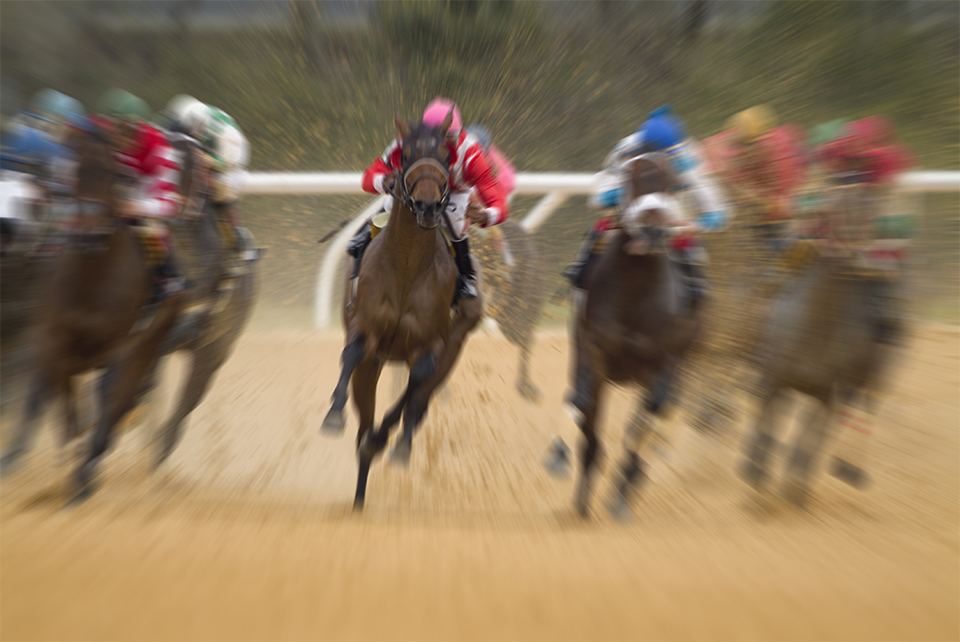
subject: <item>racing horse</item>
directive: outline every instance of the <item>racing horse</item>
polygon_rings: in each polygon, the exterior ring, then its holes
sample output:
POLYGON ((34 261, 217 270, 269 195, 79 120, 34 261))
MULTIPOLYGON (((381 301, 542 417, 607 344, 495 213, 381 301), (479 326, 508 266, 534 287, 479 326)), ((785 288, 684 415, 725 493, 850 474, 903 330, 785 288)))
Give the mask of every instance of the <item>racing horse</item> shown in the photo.
MULTIPOLYGON (((249 317, 255 297, 255 263, 260 251, 253 252, 256 258, 250 260, 249 270, 233 280, 223 280, 221 276, 227 252, 226 236, 233 233, 207 199, 210 179, 199 143, 188 137, 175 133, 170 136, 174 146, 180 154, 182 173, 178 191, 184 204, 182 214, 171 223, 173 236, 188 284, 182 308, 173 329, 162 344, 160 358, 182 351, 190 353, 190 369, 179 395, 179 401, 174 411, 158 432, 155 465, 159 466, 171 453, 179 441, 185 420, 204 398, 216 373, 229 356, 249 317)), ((155 387, 160 359, 156 359, 145 377, 135 400, 135 409, 146 402, 155 387)))
POLYGON ((65 442, 79 433, 72 378, 93 369, 107 368, 99 383, 101 410, 87 457, 73 476, 77 492, 72 501, 81 501, 93 492, 97 466, 108 449, 113 428, 132 408, 142 379, 157 357, 162 343, 173 326, 182 306, 182 295, 175 294, 147 309, 152 289, 146 254, 129 221, 117 216, 121 172, 108 142, 98 133, 86 134, 79 144, 77 195, 80 211, 78 228, 57 261, 48 296, 39 317, 35 372, 23 419, 12 447, 0 461, 3 469, 8 471, 28 448, 44 402, 51 393, 66 395, 65 442))
POLYGON ((359 469, 353 509, 362 511, 370 465, 386 446, 392 428, 403 418, 403 432, 393 451, 392 460, 403 465, 409 464, 413 434, 425 417, 431 395, 450 373, 469 333, 477 326, 483 311, 483 296, 459 301, 455 312, 451 312, 457 274, 452 254, 440 227, 449 199, 450 152, 446 140, 452 117, 452 111, 438 128, 422 124, 413 125, 396 116, 395 123, 403 141, 401 169, 391 180, 392 207, 387 225, 369 244, 362 258, 354 295, 350 283, 349 257, 344 272, 346 276, 344 315, 346 344, 341 356, 342 369, 329 411, 320 430, 338 435, 345 425, 343 412, 348 396, 347 387, 351 380, 360 422, 357 438, 359 469), (385 361, 401 361, 411 369, 406 390, 377 429, 373 429, 377 383, 385 361))
POLYGON ((687 310, 683 302, 680 277, 667 254, 666 214, 662 208, 662 196, 670 190, 676 180, 665 159, 659 154, 644 154, 628 164, 630 205, 620 214, 620 229, 611 233, 605 249, 585 274, 583 297, 576 305, 572 331, 574 358, 572 397, 568 404, 584 438, 581 450, 581 471, 574 504, 582 517, 588 517, 592 482, 600 444, 597 432, 597 420, 606 383, 637 383, 648 391, 642 410, 629 424, 624 437, 624 458, 619 466, 620 477, 609 508, 616 517, 624 517, 631 499, 645 477, 644 463, 637 453, 645 437, 656 427, 652 423, 665 406, 684 356, 700 333, 700 310, 687 310))
MULTIPOLYGON (((182 170, 179 192, 185 205, 183 213, 173 224, 173 235, 188 283, 183 308, 174 327, 161 348, 161 358, 182 350, 190 354, 190 369, 179 395, 179 400, 173 413, 163 424, 158 432, 155 465, 159 466, 168 458, 179 441, 186 419, 204 398, 217 371, 225 363, 250 316, 256 294, 256 257, 249 260, 249 269, 234 279, 222 279, 223 269, 228 253, 227 235, 233 233, 228 224, 221 220, 216 209, 207 198, 210 180, 199 145, 187 136, 173 135, 173 145, 180 153, 182 170)), ((155 386, 157 362, 141 388, 139 400, 143 401, 155 386)))
POLYGON ((509 342, 517 346, 520 351, 518 377, 515 385, 519 393, 528 400, 535 401, 541 397, 529 374, 530 358, 537 325, 540 319, 543 303, 543 271, 533 236, 516 223, 507 221, 496 227, 482 231, 475 253, 484 271, 485 276, 486 314, 494 320, 509 342))
MULTIPOLYGON (((806 251, 808 258, 795 276, 773 300, 759 347, 759 388, 760 414, 746 442, 746 455, 740 467, 743 478, 760 491, 767 487, 770 477, 770 456, 777 446, 776 431, 787 404, 784 393, 793 389, 815 400, 787 459, 787 466, 782 483, 782 495, 789 501, 802 507, 808 499, 816 467, 836 426, 839 409, 857 404, 870 413, 889 372, 893 354, 891 336, 901 331, 889 327, 877 310, 884 273, 865 265, 857 248, 850 244, 844 228, 869 229, 863 224, 846 225, 842 219, 862 217, 872 204, 856 184, 835 189, 838 196, 828 237, 816 244, 824 251, 806 251)), ((863 487, 868 475, 858 463, 837 456, 831 473, 854 487, 863 487)), ((851 429, 866 435, 864 427, 851 424, 851 429)))

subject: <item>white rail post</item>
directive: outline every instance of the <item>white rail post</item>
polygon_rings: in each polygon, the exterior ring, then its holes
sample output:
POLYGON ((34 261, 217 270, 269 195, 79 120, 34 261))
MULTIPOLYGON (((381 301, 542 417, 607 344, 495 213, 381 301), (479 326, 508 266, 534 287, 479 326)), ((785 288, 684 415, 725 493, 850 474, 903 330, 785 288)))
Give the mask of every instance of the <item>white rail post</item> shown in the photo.
POLYGON ((523 229, 527 231, 533 231, 552 215, 568 198, 568 194, 554 191, 549 193, 542 199, 537 204, 523 219, 520 224, 523 229))
POLYGON ((356 233, 359 224, 375 214, 382 207, 383 196, 379 196, 371 203, 334 237, 325 253, 318 276, 315 309, 315 328, 319 330, 326 329, 332 325, 333 317, 333 309, 332 302, 335 286, 338 266, 343 263, 346 247, 352 235, 356 233))
MULTIPOLYGON (((301 173, 249 173, 244 189, 247 194, 355 194, 361 192, 361 173, 318 173, 305 172, 301 173)), ((521 226, 528 231, 534 231, 556 211, 570 195, 589 194, 594 181, 594 174, 524 173, 517 175, 515 194, 547 194, 521 221, 521 226)), ((315 325, 319 330, 330 326, 334 317, 332 302, 338 268, 351 234, 363 220, 375 213, 379 205, 379 197, 334 238, 324 257, 318 277, 315 311, 315 325)), ((960 171, 919 171, 902 175, 897 182, 897 191, 906 194, 941 193, 960 193, 960 171)), ((0 210, 0 216, 9 215, 0 210)))

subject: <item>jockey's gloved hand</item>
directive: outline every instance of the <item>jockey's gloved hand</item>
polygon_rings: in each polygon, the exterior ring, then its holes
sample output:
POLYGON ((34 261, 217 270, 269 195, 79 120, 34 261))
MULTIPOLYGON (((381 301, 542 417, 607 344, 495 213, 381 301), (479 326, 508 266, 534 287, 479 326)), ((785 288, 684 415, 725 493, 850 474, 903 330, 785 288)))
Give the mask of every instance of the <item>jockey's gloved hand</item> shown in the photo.
POLYGON ((697 219, 697 223, 701 230, 705 232, 715 232, 720 230, 726 223, 726 214, 722 211, 713 211, 700 214, 697 219))
POLYGON ((626 194, 624 188, 618 188, 604 192, 597 197, 597 202, 601 208, 610 208, 619 205, 623 200, 626 194))

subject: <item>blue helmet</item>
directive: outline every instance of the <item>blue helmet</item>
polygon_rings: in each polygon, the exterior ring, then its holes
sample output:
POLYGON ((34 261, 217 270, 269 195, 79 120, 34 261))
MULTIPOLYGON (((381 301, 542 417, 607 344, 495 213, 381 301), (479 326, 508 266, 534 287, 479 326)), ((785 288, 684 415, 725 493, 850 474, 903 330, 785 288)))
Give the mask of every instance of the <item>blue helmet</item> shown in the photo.
POLYGON ((638 129, 637 134, 643 139, 645 150, 650 151, 661 151, 669 149, 683 142, 687 137, 686 129, 682 119, 675 115, 670 105, 663 105, 649 114, 649 119, 638 129))
POLYGON ((5 170, 16 164, 31 166, 44 165, 62 152, 61 146, 49 139, 39 131, 28 127, 20 127, 6 135, 0 147, 0 162, 5 170))

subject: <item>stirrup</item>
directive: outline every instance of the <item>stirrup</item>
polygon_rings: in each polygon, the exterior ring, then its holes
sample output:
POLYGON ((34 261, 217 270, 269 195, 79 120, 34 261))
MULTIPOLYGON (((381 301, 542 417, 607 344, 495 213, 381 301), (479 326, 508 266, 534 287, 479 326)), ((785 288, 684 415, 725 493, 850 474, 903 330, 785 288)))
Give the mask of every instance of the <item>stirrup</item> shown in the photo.
POLYGON ((476 277, 465 277, 458 274, 456 289, 454 298, 454 302, 464 299, 476 299, 478 296, 478 292, 476 286, 476 277))

